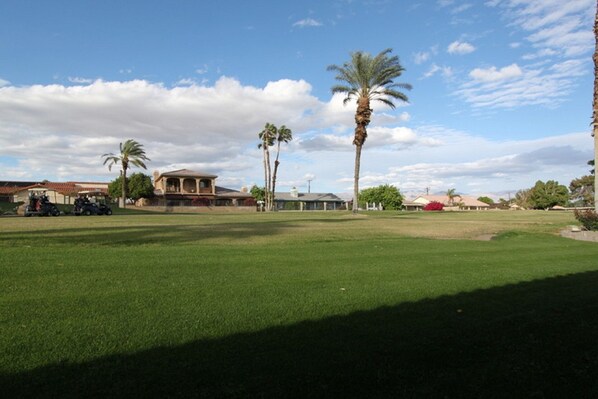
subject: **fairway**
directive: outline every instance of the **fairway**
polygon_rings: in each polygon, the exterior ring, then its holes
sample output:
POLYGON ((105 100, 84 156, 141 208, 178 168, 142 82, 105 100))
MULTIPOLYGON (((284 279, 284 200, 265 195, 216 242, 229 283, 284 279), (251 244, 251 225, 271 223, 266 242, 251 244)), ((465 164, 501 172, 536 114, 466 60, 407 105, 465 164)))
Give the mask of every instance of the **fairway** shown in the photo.
POLYGON ((82 217, 0 218, 0 391, 3 397, 413 397, 592 397, 598 394, 598 244, 559 238, 559 230, 576 222, 570 212, 431 212, 374 212, 355 215, 345 212, 246 214, 136 214, 82 217))

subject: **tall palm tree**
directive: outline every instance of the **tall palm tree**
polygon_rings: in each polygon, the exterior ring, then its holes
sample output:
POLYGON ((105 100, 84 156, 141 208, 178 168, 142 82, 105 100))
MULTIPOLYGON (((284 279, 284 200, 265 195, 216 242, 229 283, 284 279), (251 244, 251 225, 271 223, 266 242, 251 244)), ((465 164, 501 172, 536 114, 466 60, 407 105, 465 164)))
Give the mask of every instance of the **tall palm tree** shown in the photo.
POLYGON ((276 138, 277 130, 276 126, 267 122, 264 128, 258 135, 261 141, 258 145, 258 148, 262 149, 263 155, 265 182, 264 190, 265 192, 264 197, 265 205, 265 209, 269 211, 272 209, 272 198, 271 175, 271 167, 269 147, 273 146, 276 138))
POLYGON ((274 171, 272 177, 272 207, 274 200, 276 183, 277 173, 278 168, 280 163, 279 160, 279 155, 282 142, 287 143, 292 140, 292 130, 283 125, 277 129, 276 136, 277 148, 276 152, 276 156, 274 164, 274 171))
POLYGON ((128 139, 124 144, 120 142, 120 153, 116 155, 112 153, 103 154, 104 160, 104 165, 108 164, 109 171, 114 164, 121 164, 122 188, 122 196, 119 202, 119 206, 123 208, 126 206, 126 181, 127 171, 131 165, 147 169, 144 161, 151 161, 147 157, 143 148, 143 145, 132 139, 128 139))
MULTIPOLYGON (((595 164, 598 159, 598 0, 597 3, 594 28, 595 40, 595 51, 593 56, 595 77, 594 83, 593 104, 593 114, 592 119, 594 142, 594 158, 595 164)), ((598 211, 598 173, 594 173, 594 203, 595 211, 598 211)))
POLYGON ((355 214, 358 210, 359 178, 361 151, 367 137, 367 127, 370 123, 372 111, 370 101, 379 101, 395 109, 393 100, 408 101, 408 97, 397 88, 411 90, 411 85, 403 83, 395 83, 394 79, 400 77, 404 69, 401 65, 397 56, 389 56, 393 49, 386 49, 374 57, 364 51, 358 51, 351 53, 351 60, 341 65, 330 65, 326 70, 336 72, 335 79, 344 83, 336 85, 331 88, 333 94, 342 93, 346 95, 344 105, 352 99, 356 99, 357 105, 355 116, 356 125, 353 143, 356 149, 354 171, 354 185, 353 208, 355 214))

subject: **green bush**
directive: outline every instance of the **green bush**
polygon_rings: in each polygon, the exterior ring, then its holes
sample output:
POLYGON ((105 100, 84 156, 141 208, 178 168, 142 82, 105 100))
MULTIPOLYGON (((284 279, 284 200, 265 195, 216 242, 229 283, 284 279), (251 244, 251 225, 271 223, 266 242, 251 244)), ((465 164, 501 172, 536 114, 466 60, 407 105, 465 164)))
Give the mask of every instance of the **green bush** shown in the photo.
POLYGON ((598 214, 593 210, 587 210, 581 211, 575 210, 574 214, 576 219, 582 224, 585 229, 592 231, 598 231, 598 214))

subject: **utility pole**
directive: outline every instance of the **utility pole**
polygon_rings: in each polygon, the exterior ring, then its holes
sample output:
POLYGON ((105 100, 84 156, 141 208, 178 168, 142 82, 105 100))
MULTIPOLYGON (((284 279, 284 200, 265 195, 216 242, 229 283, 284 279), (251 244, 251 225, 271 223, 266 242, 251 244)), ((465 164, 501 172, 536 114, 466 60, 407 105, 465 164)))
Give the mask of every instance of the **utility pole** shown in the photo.
POLYGON ((314 179, 307 179, 308 185, 308 193, 310 193, 310 189, 311 181, 314 179))

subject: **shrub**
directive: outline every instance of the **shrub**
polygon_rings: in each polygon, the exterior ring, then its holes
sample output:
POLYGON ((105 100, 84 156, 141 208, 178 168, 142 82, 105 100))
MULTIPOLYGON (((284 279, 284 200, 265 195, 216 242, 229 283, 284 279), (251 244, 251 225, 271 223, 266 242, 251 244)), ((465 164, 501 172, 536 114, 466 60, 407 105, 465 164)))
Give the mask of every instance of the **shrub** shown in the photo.
POLYGON ((593 210, 587 210, 581 211, 575 210, 574 214, 576 219, 588 230, 594 231, 598 231, 598 214, 593 210))
POLYGON ((424 206, 423 210, 426 211, 442 211, 444 206, 442 203, 435 201, 433 201, 424 206))
POLYGON ((207 198, 199 197, 192 199, 192 206, 210 206, 211 204, 209 199, 207 198))

